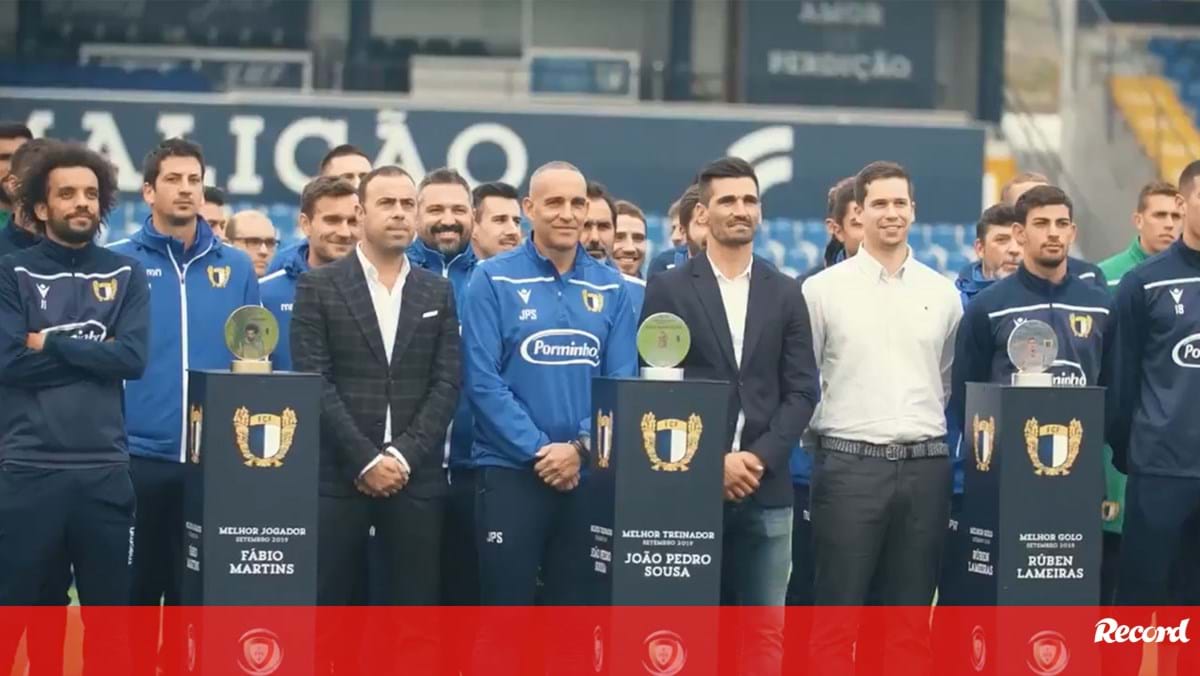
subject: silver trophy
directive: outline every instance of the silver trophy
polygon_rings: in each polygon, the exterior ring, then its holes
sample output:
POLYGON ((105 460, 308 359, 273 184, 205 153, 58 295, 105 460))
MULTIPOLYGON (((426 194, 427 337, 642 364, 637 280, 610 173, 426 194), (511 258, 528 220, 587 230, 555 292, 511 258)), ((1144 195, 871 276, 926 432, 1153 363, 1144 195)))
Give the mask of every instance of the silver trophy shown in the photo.
POLYGON ((678 366, 686 357, 691 345, 690 330, 682 318, 672 313, 660 312, 647 317, 640 327, 637 334, 637 348, 641 357, 650 366, 641 368, 641 378, 649 380, 683 380, 684 369, 678 366))
POLYGON ((1050 325, 1040 320, 1028 320, 1017 325, 1010 335, 1007 346, 1007 353, 1011 362, 1017 370, 1012 376, 1012 384, 1016 386, 1045 387, 1053 385, 1052 374, 1048 372, 1057 357, 1058 343, 1056 334, 1050 325))

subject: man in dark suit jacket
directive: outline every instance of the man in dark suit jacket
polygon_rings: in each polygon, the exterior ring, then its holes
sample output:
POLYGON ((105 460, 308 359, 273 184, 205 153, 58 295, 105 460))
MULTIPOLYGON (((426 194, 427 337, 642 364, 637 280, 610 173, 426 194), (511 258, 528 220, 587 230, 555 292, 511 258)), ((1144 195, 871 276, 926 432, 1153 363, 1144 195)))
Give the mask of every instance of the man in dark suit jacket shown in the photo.
POLYGON ((756 614, 756 622, 744 624, 737 673, 774 674, 781 673, 783 609, 790 564, 793 496, 789 470, 790 454, 807 425, 820 396, 808 312, 798 283, 751 254, 753 238, 761 217, 757 180, 752 168, 741 159, 725 158, 706 166, 699 178, 700 199, 695 217, 708 221, 707 252, 653 278, 648 287, 642 316, 668 311, 683 318, 691 330, 691 347, 682 365, 688 378, 725 380, 734 385, 729 403, 728 452, 725 462, 725 513, 722 588, 722 604, 779 607, 756 614))
POLYGON ((404 254, 416 227, 416 188, 410 176, 397 166, 374 169, 360 184, 359 197, 364 211, 359 244, 355 252, 334 263, 311 270, 299 278, 291 328, 291 342, 296 370, 319 373, 324 377, 321 430, 318 585, 319 605, 348 605, 362 598, 369 528, 373 526, 384 557, 383 603, 390 605, 433 605, 438 602, 442 503, 446 482, 442 461, 445 431, 456 409, 460 377, 459 332, 451 286, 444 278, 409 264, 404 254))

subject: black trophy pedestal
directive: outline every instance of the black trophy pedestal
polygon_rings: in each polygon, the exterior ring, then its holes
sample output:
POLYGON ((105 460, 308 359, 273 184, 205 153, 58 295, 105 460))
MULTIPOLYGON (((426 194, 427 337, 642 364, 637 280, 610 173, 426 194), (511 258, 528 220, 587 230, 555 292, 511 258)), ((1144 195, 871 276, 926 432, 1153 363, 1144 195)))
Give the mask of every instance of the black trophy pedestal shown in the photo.
POLYGON ((217 674, 238 673, 233 663, 264 673, 274 663, 286 673, 312 673, 313 629, 311 611, 297 613, 248 609, 238 614, 209 612, 203 606, 315 606, 317 570, 317 500, 321 378, 317 375, 289 373, 255 375, 216 371, 189 371, 188 446, 184 510, 184 545, 183 604, 192 608, 185 615, 188 673, 217 674))
MULTIPOLYGON (((591 474, 585 483, 593 517, 587 525, 592 579, 598 604, 620 606, 712 606, 719 605, 723 524, 723 474, 730 389, 728 383, 707 381, 658 381, 597 378, 593 384, 594 409, 591 474)), ((680 613, 642 613, 625 610, 607 634, 613 647, 607 673, 642 673, 645 668, 669 669, 677 647, 686 646, 688 673, 716 674, 716 613, 708 623, 691 616, 688 626, 669 626, 669 618, 680 613), (669 663, 645 665, 651 642, 659 647, 650 651, 669 663)))

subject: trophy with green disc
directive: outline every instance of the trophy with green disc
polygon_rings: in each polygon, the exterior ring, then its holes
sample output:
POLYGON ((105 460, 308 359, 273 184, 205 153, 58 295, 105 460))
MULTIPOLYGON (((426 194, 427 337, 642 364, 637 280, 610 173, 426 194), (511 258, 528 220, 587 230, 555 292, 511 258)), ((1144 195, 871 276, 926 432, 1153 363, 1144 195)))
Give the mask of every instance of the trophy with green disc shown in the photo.
POLYGON ((225 324, 225 340, 228 348, 235 358, 231 365, 231 370, 235 373, 249 373, 264 374, 273 371, 269 356, 276 348, 279 337, 278 321, 270 311, 260 306, 249 305, 238 308, 230 315, 225 324))
POLYGON ((662 312, 651 315, 640 326, 637 335, 637 348, 642 360, 650 366, 641 368, 641 378, 649 380, 683 380, 684 369, 678 366, 685 358, 690 348, 690 331, 682 318, 674 314, 662 312))

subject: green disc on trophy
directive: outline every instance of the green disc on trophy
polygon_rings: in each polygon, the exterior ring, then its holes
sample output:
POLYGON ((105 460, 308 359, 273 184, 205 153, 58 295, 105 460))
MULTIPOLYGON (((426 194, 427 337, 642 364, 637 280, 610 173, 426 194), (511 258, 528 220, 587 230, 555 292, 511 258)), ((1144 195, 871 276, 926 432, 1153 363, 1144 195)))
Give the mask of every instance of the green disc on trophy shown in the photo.
POLYGON ((268 358, 278 345, 279 329, 277 320, 270 311, 260 306, 249 305, 238 308, 230 315, 225 324, 225 341, 228 348, 235 357, 231 370, 235 372, 268 373, 272 369, 268 358))
POLYGON ((637 335, 637 349, 643 360, 653 368, 675 368, 684 360, 690 348, 690 332, 684 320, 675 314, 662 312, 651 315, 640 326, 637 335))

